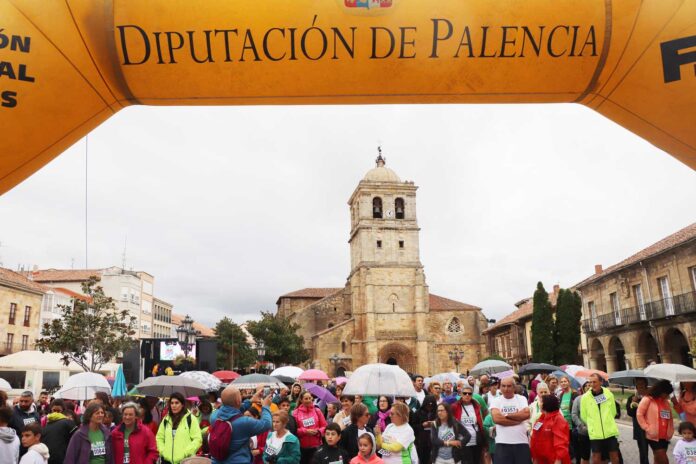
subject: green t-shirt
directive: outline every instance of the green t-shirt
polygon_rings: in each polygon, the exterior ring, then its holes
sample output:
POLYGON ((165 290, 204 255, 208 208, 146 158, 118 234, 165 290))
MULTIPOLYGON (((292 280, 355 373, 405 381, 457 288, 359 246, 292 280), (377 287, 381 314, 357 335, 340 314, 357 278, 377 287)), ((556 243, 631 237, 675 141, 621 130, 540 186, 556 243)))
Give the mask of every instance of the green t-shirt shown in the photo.
POLYGON ((132 427, 130 428, 125 428, 124 433, 124 464, 129 464, 130 462, 129 445, 129 435, 132 433, 133 429, 132 427))
POLYGON ((486 411, 487 411, 489 407, 486 402, 484 398, 480 395, 478 394, 473 394, 472 397, 474 400, 478 402, 482 409, 482 414, 486 411))
POLYGON ((573 427, 571 409, 572 407, 571 400, 572 392, 562 394, 560 407, 562 414, 568 424, 570 429, 574 428, 573 427))
POLYGON ((105 440, 104 433, 99 429, 94 431, 90 429, 88 433, 88 437, 91 445, 89 464, 106 464, 106 459, 105 440))

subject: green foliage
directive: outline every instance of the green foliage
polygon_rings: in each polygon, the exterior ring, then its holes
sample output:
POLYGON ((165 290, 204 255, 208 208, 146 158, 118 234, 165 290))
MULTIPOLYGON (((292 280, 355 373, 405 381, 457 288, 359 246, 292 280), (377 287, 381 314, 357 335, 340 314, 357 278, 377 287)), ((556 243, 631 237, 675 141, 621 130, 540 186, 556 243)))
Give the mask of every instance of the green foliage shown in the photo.
POLYGON ((554 348, 553 339, 554 325, 552 313, 548 295, 541 282, 539 282, 533 298, 533 309, 531 335, 532 341, 532 358, 534 362, 541 363, 554 363, 554 348))
POLYGON ((217 362, 219 370, 233 370, 237 368, 243 369, 255 363, 256 359, 256 354, 247 341, 247 337, 241 327, 226 317, 217 323, 214 329, 218 343, 217 362))
POLYGON ((574 291, 561 289, 559 293, 556 308, 556 315, 554 331, 555 357, 555 363, 559 365, 564 364, 576 364, 578 355, 578 347, 580 342, 581 304, 581 300, 579 295, 574 291))
POLYGON ((89 297, 90 301, 75 299, 74 306, 60 305, 61 317, 45 324, 42 329, 41 338, 37 340, 37 348, 42 352, 50 352, 61 353, 61 360, 66 366, 72 361, 81 366, 85 371, 92 372, 98 371, 101 367, 122 352, 129 350, 134 344, 133 338, 136 318, 126 310, 118 310, 112 298, 106 297, 101 286, 97 286, 98 278, 94 276, 82 284, 83 294, 89 297))
POLYGON ((309 353, 304 347, 304 339, 296 333, 300 326, 300 324, 292 323, 287 319, 273 314, 269 312, 262 312, 262 319, 259 321, 248 321, 247 328, 256 341, 264 341, 266 349, 266 354, 264 359, 278 365, 289 364, 296 365, 306 361, 309 357, 309 353))

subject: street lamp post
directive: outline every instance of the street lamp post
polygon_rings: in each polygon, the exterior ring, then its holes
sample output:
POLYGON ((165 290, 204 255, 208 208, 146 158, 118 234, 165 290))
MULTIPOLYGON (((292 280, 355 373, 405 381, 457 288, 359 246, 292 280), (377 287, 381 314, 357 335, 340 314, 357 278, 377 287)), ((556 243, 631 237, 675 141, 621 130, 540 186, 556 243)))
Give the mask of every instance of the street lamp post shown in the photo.
POLYGON ((455 366, 455 370, 458 374, 459 370, 459 366, 460 362, 463 358, 464 354, 463 350, 462 352, 458 347, 453 350, 449 351, 449 359, 454 362, 455 366))
MULTIPOLYGON (((266 352, 264 340, 260 340, 256 345, 256 349, 260 364, 261 362, 263 362, 264 357, 266 352)), ((258 370, 262 370, 261 364, 258 370)))
POLYGON ((334 367, 334 376, 335 378, 338 374, 337 369, 338 369, 338 365, 341 359, 337 354, 333 354, 329 359, 332 364, 334 367))
POLYGON ((194 348, 196 343, 196 338, 199 332, 193 328, 193 319, 191 319, 189 315, 186 315, 180 326, 176 329, 178 342, 184 353, 185 359, 183 365, 183 370, 187 371, 189 354, 194 348))

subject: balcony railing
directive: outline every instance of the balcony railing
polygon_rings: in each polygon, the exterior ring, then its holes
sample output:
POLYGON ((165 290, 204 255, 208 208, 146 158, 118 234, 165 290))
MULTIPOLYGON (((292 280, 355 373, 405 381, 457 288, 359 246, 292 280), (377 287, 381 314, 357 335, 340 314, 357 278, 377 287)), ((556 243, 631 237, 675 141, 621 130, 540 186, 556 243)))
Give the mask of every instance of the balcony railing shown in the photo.
POLYGON ((640 322, 649 321, 685 314, 696 313, 696 292, 690 292, 668 298, 647 302, 641 306, 637 306, 626 308, 622 308, 621 310, 600 315, 593 318, 583 320, 582 326, 585 333, 591 333, 600 332, 604 330, 640 322))

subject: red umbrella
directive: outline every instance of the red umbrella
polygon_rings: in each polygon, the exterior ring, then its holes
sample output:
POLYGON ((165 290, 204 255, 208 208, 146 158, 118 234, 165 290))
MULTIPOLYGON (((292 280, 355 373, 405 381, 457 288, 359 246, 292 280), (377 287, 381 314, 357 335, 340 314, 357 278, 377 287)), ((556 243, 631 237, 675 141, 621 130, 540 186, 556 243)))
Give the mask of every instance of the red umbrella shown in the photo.
POLYGON ((298 380, 313 381, 327 381, 330 379, 325 372, 321 370, 317 369, 310 369, 303 372, 300 376, 299 374, 298 380))
POLYGON ((214 376, 222 381, 222 382, 229 383, 240 377, 240 374, 236 373, 237 372, 226 370, 222 370, 224 371, 217 371, 212 374, 214 376))

